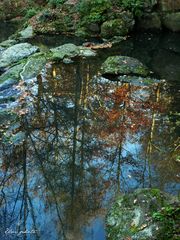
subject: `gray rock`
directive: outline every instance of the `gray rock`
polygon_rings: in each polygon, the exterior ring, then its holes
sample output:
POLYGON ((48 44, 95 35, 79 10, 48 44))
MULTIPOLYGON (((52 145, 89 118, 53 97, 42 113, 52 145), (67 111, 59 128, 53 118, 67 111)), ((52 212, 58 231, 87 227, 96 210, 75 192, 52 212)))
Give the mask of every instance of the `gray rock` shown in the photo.
POLYGON ((164 27, 165 27, 170 30, 174 32, 179 32, 180 30, 180 12, 176 12, 174 13, 170 13, 166 14, 163 18, 163 23, 164 27))
POLYGON ((23 69, 20 74, 21 78, 21 79, 25 80, 33 78, 40 74, 41 70, 42 70, 46 63, 46 59, 44 55, 40 54, 35 54, 35 55, 29 58, 23 68, 23 69))
POLYGON ((20 38, 21 39, 25 40, 26 39, 32 38, 34 35, 32 26, 29 26, 23 30, 19 32, 20 38))
POLYGON ((85 57, 92 57, 96 56, 96 52, 86 47, 79 47, 80 52, 80 56, 85 57))
POLYGON ((9 66, 13 63, 17 62, 23 59, 24 58, 26 58, 39 50, 40 49, 36 46, 32 46, 31 44, 27 43, 19 43, 21 44, 17 44, 10 47, 3 52, 0 61, 0 68, 5 68, 9 66))
POLYGON ((12 46, 18 43, 17 40, 9 39, 0 43, 0 47, 7 48, 12 46))
POLYGON ((2 84, 4 82, 9 81, 13 81, 17 82, 20 78, 20 72, 22 71, 25 64, 26 63, 23 63, 16 65, 7 70, 7 71, 0 76, 0 83, 2 84))
MULTIPOLYGON (((69 59, 76 57, 91 57, 96 55, 96 52, 90 49, 85 47, 79 46, 73 45, 75 44, 67 43, 69 44, 65 44, 56 48, 51 49, 52 55, 52 59, 55 60, 61 60, 65 59, 66 64, 67 63, 66 59, 69 59)), ((69 60, 68 61, 69 64, 69 60)))
POLYGON ((149 73, 149 71, 147 67, 142 63, 138 60, 134 58, 125 56, 110 56, 112 57, 108 57, 106 61, 103 64, 101 68, 101 71, 102 75, 131 75, 142 76, 146 77, 149 73))
POLYGON ((55 60, 63 60, 65 58, 72 58, 76 56, 79 56, 80 52, 79 48, 77 48, 79 47, 73 44, 69 43, 67 44, 65 44, 56 48, 51 49, 52 54, 52 58, 55 60))

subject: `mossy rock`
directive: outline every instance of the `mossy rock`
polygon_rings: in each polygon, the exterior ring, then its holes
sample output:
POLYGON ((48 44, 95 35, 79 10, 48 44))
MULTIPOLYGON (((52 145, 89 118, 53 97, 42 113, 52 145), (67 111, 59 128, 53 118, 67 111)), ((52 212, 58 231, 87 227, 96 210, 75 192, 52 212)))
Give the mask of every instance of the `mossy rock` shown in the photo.
POLYGON ((148 30, 154 31, 155 30, 161 30, 161 19, 158 13, 154 12, 152 13, 147 13, 142 16, 137 22, 137 28, 145 31, 148 30))
POLYGON ((29 57, 20 74, 21 78, 21 79, 25 80, 30 79, 37 77, 37 75, 39 75, 45 65, 47 61, 46 56, 44 54, 40 53, 39 53, 37 54, 36 54, 31 57, 29 57))
POLYGON ((74 45, 74 44, 69 43, 60 46, 56 48, 51 49, 52 54, 51 59, 55 60, 56 61, 66 59, 70 59, 76 57, 92 57, 96 55, 95 51, 94 51, 90 49, 85 47, 79 46, 74 45))
POLYGON ((106 61, 103 64, 101 68, 101 71, 102 75, 127 75, 144 76, 144 77, 148 76, 149 72, 148 68, 142 63, 138 60, 134 58, 125 56, 110 56, 112 57, 108 57, 106 61))
POLYGON ((162 237, 159 238, 160 233, 162 233, 162 228, 163 228, 162 224, 154 220, 153 219, 153 214, 159 211, 164 207, 168 206, 169 204, 173 204, 178 200, 175 198, 165 193, 164 193, 157 189, 139 189, 132 193, 118 196, 115 202, 112 207, 109 211, 106 218, 107 234, 107 240, 120 240, 124 239, 141 240, 146 240, 167 239, 162 237))
POLYGON ((163 25, 168 29, 174 32, 180 32, 180 12, 176 12, 174 13, 170 13, 166 14, 163 18, 163 25))
POLYGON ((6 49, 2 54, 0 61, 0 69, 4 69, 4 68, 8 67, 14 63, 15 63, 23 59, 28 57, 33 54, 37 52, 40 49, 36 46, 32 46, 31 44, 27 43, 21 43, 14 45, 6 49))
POLYGON ((25 64, 26 63, 22 63, 18 64, 14 66, 9 69, 4 73, 0 76, 0 82, 1 84, 7 81, 12 81, 17 82, 20 78, 20 72, 22 71, 25 64))
POLYGON ((111 38, 115 36, 124 36, 128 34, 133 28, 135 22, 133 16, 133 14, 129 12, 122 12, 118 19, 109 20, 103 23, 101 27, 101 37, 106 38, 111 38))
POLYGON ((76 45, 69 43, 67 44, 65 44, 61 46, 51 49, 52 55, 52 59, 57 60, 63 60, 65 58, 72 58, 79 55, 80 54, 80 50, 79 49, 76 45))
POLYGON ((6 40, 0 43, 0 47, 7 48, 8 48, 18 43, 18 41, 13 39, 9 39, 7 40, 6 40))

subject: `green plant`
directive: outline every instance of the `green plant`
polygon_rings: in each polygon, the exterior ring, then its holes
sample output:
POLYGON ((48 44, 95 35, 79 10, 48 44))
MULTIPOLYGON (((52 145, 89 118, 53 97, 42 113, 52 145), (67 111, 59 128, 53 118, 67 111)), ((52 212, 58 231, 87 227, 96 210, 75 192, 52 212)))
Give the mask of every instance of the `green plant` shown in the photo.
POLYGON ((25 17, 29 19, 30 18, 36 15, 38 11, 36 10, 38 9, 32 8, 31 8, 27 10, 25 17))
POLYGON ((142 0, 120 0, 119 2, 120 6, 124 8, 129 10, 134 13, 135 16, 141 16, 143 13, 144 1, 142 0))
POLYGON ((80 0, 79 4, 78 5, 78 12, 79 12, 83 23, 92 23, 97 22, 95 23, 100 23, 106 20, 106 14, 108 10, 112 7, 111 1, 109 0, 80 0))
POLYGON ((52 7, 57 7, 61 5, 66 1, 64 0, 48 0, 48 4, 52 7))
POLYGON ((180 218, 180 207, 178 206, 167 206, 157 212, 154 212, 152 216, 154 220, 161 223, 163 227, 162 228, 163 236, 164 234, 167 238, 168 239, 177 239, 176 236, 180 237, 179 236, 180 233, 177 227, 178 226, 178 222, 180 218))

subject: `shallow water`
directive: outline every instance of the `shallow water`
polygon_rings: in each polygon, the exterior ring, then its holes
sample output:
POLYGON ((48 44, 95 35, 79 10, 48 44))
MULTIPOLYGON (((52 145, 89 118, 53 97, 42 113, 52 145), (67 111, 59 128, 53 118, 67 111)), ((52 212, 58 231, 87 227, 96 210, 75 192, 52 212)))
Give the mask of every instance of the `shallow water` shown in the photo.
MULTIPOLYGON (((177 112, 179 107, 178 103, 180 72, 180 48, 179 43, 180 35, 167 33, 162 35, 140 34, 117 45, 113 49, 100 50, 98 56, 92 59, 75 61, 74 64, 47 64, 41 75, 29 82, 29 86, 27 99, 29 110, 27 114, 21 116, 18 130, 24 132, 26 136, 24 141, 14 146, 2 143, 0 145, 1 175, 0 174, 1 186, 0 201, 1 205, 0 218, 0 233, 3 239, 43 239, 57 240, 61 239, 76 240, 105 240, 106 236, 104 220, 107 210, 118 192, 130 192, 137 188, 157 187, 166 192, 177 195, 180 188, 180 165, 177 161, 178 151, 178 137, 179 121, 177 112), (136 57, 151 68, 157 78, 166 79, 166 83, 157 83, 153 85, 124 83, 107 80, 98 76, 101 65, 108 55, 120 54, 136 57), (26 229, 26 234, 22 232, 17 235, 17 231, 26 229)), ((50 39, 47 43, 45 39, 43 43, 52 48, 54 39, 50 39)), ((60 43, 71 41, 63 38, 60 43)))

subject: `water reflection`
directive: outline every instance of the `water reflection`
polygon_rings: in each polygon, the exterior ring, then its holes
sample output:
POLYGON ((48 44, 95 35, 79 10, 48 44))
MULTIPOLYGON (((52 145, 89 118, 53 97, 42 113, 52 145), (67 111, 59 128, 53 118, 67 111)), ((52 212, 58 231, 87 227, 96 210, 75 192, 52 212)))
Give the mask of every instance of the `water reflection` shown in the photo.
MULTIPOLYGON (((3 239, 66 239, 70 240, 81 239, 105 239, 104 223, 103 219, 108 205, 118 192, 127 192, 139 187, 158 187, 162 190, 177 194, 179 186, 178 164, 175 160, 177 156, 176 141, 177 141, 176 126, 169 114, 174 103, 175 96, 168 92, 168 86, 161 84, 155 84, 151 86, 141 86, 113 81, 98 77, 98 65, 92 62, 82 61, 72 65, 47 65, 43 74, 36 79, 30 80, 24 102, 28 102, 28 114, 22 114, 19 127, 14 131, 21 131, 25 132, 25 138, 20 145, 13 146, 2 142, 0 146, 1 156, 1 167, 2 171, 0 177, 1 183, 0 204, 1 208, 0 215, 0 233, 3 239)), ((26 83, 22 83, 27 88, 26 83)))
POLYGON ((18 28, 18 24, 17 23, 1 22, 0 23, 0 42, 5 41, 3 40, 7 40, 7 38, 11 36, 11 35, 15 33, 15 32, 18 28))

